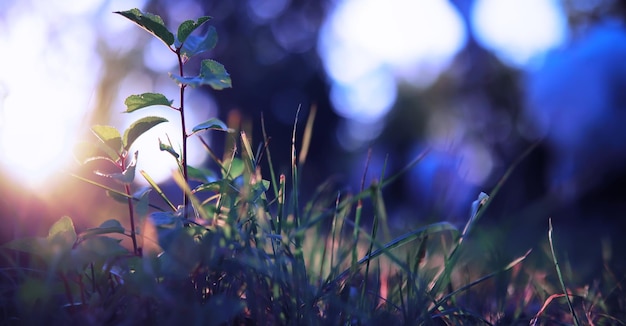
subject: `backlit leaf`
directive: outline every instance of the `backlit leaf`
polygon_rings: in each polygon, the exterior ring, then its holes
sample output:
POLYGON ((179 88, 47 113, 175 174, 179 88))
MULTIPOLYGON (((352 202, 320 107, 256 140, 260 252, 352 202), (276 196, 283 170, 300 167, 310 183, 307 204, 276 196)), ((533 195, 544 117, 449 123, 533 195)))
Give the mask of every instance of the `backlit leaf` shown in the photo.
POLYGON ((49 231, 47 239, 48 243, 47 244, 49 248, 54 256, 62 255, 71 249, 76 241, 77 237, 74 226, 73 222, 70 217, 64 216, 52 225, 49 231))
POLYGON ((49 230, 48 239, 50 239, 60 235, 63 236, 68 236, 71 241, 75 241, 76 237, 75 229, 72 220, 68 216, 64 216, 53 224, 49 230))
POLYGON ((211 118, 211 119, 197 125, 192 129, 192 133, 195 133, 199 131, 204 130, 210 129, 215 130, 228 131, 228 128, 225 123, 220 120, 215 118, 211 118))
POLYGON ((168 30, 160 16, 149 13, 145 13, 136 8, 126 11, 120 11, 114 12, 121 15, 134 22, 138 25, 144 29, 157 37, 163 41, 166 45, 170 46, 174 43, 175 39, 174 35, 168 30))
POLYGON ((116 161, 119 157, 122 151, 122 141, 121 136, 119 132, 115 127, 103 125, 94 125, 91 129, 92 131, 105 146, 101 148, 112 160, 116 161))
POLYGON ((197 21, 189 20, 185 21, 179 26, 177 34, 178 44, 184 44, 190 34, 199 27, 206 22, 212 18, 208 16, 204 16, 197 19, 197 21))
POLYGON ((183 44, 181 49, 181 53, 184 57, 186 62, 187 59, 204 52, 212 50, 216 45, 218 40, 217 35, 216 29, 212 26, 207 30, 207 33, 202 36, 191 35, 187 39, 183 44))
POLYGON ((149 116, 140 119, 136 121, 125 131, 123 139, 123 145, 125 150, 129 150, 134 141, 145 132, 157 125, 163 122, 167 122, 168 120, 162 117, 149 116))
POLYGON ((155 105, 159 105, 170 106, 173 101, 167 99, 163 94, 155 93, 145 93, 137 95, 132 95, 126 98, 125 103, 127 109, 125 112, 129 113, 140 109, 146 107, 155 105))
POLYGON ((84 239, 98 235, 105 234, 115 233, 124 234, 125 230, 118 220, 111 219, 102 223, 99 227, 93 228, 88 229, 80 233, 79 237, 84 239))
POLYGON ((230 76, 225 69, 223 65, 213 60, 207 59, 202 61, 200 74, 195 77, 185 77, 174 74, 170 74, 170 77, 177 81, 178 83, 196 87, 203 85, 208 85, 214 89, 219 90, 232 87, 232 82, 230 76))

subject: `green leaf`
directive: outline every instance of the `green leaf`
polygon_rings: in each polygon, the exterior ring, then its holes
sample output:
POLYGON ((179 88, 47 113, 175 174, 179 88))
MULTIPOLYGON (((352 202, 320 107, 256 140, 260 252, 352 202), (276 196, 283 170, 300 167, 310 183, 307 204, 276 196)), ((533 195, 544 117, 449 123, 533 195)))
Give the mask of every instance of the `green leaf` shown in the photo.
POLYGON ((202 61, 201 66, 200 76, 205 84, 208 84, 215 89, 218 90, 232 87, 231 79, 224 66, 220 63, 216 61, 210 59, 206 59, 202 61))
POLYGON ((118 220, 111 219, 102 223, 99 227, 87 229, 79 234, 79 238, 85 239, 99 235, 103 234, 107 234, 114 233, 124 234, 125 230, 118 220))
POLYGON ((142 13, 139 9, 135 8, 127 11, 120 11, 114 12, 121 15, 134 22, 141 27, 163 41, 166 45, 170 46, 174 43, 175 39, 174 35, 168 30, 160 16, 149 13, 142 13))
POLYGON ((115 219, 109 219, 101 224, 99 227, 99 228, 103 228, 118 229, 122 234, 124 231, 124 229, 119 221, 115 219))
POLYGON ((144 218, 148 212, 149 204, 149 195, 152 189, 149 187, 143 187, 133 194, 133 197, 138 199, 134 206, 135 211, 137 215, 140 219, 144 218))
POLYGON ((183 44, 181 49, 181 53, 183 56, 185 61, 194 56, 213 49, 216 45, 218 40, 217 35, 216 29, 212 25, 207 31, 207 33, 202 36, 190 35, 187 39, 183 44))
POLYGON ((144 93, 139 95, 132 95, 126 98, 125 102, 124 102, 127 108, 126 113, 130 113, 145 107, 156 105, 171 106, 173 101, 166 98, 163 94, 157 93, 144 93))
POLYGON ((114 179, 119 182, 123 184, 129 184, 134 181, 137 159, 138 155, 138 151, 136 151, 131 161, 122 173, 105 173, 98 171, 94 171, 97 175, 114 179))
POLYGON ((96 125, 91 128, 92 131, 105 146, 102 147, 102 149, 113 161, 117 161, 121 155, 122 149, 122 141, 121 136, 119 132, 115 127, 103 125, 96 125))
POLYGON ((223 169, 222 177, 225 179, 233 180, 242 175, 245 169, 245 166, 244 161, 238 158, 233 158, 235 159, 231 160, 224 161, 223 165, 226 169, 223 169))
POLYGON ((214 130, 229 131, 229 130, 225 123, 220 120, 216 118, 212 118, 208 120, 195 126, 192 130, 192 134, 197 132, 200 131, 210 129, 214 130))
POLYGON ((201 182, 206 182, 212 177, 214 177, 213 171, 206 169, 197 168, 187 165, 188 171, 188 178, 192 180, 195 180, 201 182))
POLYGON ((214 89, 219 90, 232 87, 232 82, 230 76, 226 71, 223 65, 213 60, 207 59, 202 61, 200 74, 195 77, 184 77, 174 74, 170 74, 170 77, 177 81, 180 84, 191 85, 189 86, 195 87, 203 85, 208 85, 214 89))
POLYGON ((160 138, 159 139, 159 148, 161 151, 165 151, 169 153, 176 159, 180 158, 179 157, 179 155, 173 148, 170 144, 166 144, 162 142, 160 138))
POLYGON ((168 120, 162 117, 149 116, 140 119, 136 121, 125 131, 123 139, 123 145, 125 150, 129 150, 134 141, 141 135, 153 127, 163 122, 167 122, 168 120))
POLYGON ((188 37, 192 32, 203 24, 212 18, 208 16, 204 16, 197 19, 197 21, 189 20, 183 22, 178 28, 177 36, 178 40, 178 44, 184 44, 188 37))
POLYGON ((67 243, 73 244, 76 240, 77 237, 73 223, 73 221, 68 216, 64 216, 52 225, 49 230, 47 239, 52 240, 62 238, 67 241, 67 243))
POLYGON ((102 267, 106 263, 111 261, 116 257, 129 254, 129 251, 119 244, 122 240, 104 236, 99 236, 86 239, 79 244, 77 246, 72 252, 72 256, 74 265, 79 265, 74 267, 86 266, 92 262, 102 267))
MULTIPOLYGON (((106 195, 111 198, 117 202, 124 204, 127 204, 128 202, 128 197, 119 193, 106 190, 106 195)), ((96 171, 96 174, 98 174, 102 176, 103 175, 96 171)))
POLYGON ((64 216, 52 225, 45 240, 46 247, 41 255, 43 259, 56 268, 64 269, 68 268, 66 258, 67 260, 69 254, 77 239, 77 235, 72 221, 69 217, 64 216))

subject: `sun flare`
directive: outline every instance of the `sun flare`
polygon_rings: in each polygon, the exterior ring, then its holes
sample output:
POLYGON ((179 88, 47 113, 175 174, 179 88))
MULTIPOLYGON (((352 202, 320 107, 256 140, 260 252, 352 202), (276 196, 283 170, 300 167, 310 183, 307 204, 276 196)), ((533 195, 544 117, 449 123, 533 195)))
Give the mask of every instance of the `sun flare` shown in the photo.
POLYGON ((0 134, 0 143, 2 168, 17 182, 31 186, 41 185, 44 181, 68 164, 71 158, 71 144, 77 136, 79 130, 77 118, 82 116, 74 114, 59 114, 60 108, 50 106, 47 99, 38 97, 24 98, 17 92, 8 96, 4 104, 0 134))
POLYGON ((79 19, 68 19, 62 23, 51 24, 49 13, 42 10, 32 10, 15 4, 2 18, 1 23, 7 27, 6 32, 0 33, 0 48, 9 50, 3 52, 3 58, 0 62, 0 168, 17 183, 33 187, 43 185, 46 180, 58 173, 72 161, 72 149, 78 135, 83 132, 81 121, 85 121, 85 116, 89 111, 89 99, 95 86, 99 65, 93 51, 93 32, 79 28, 84 22, 79 19))

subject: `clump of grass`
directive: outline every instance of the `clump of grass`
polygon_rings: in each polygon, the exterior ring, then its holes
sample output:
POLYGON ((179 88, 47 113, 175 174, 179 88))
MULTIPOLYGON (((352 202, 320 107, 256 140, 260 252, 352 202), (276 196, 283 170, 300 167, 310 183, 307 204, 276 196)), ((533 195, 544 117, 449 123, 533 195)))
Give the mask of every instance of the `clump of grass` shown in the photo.
MULTIPOLYGON (((171 107, 181 112, 183 147, 177 152, 170 143, 159 145, 176 159, 181 169, 173 175, 183 194, 183 205, 177 208, 145 171, 138 171, 152 186, 132 192, 136 154, 128 155, 131 142, 153 125, 164 122, 157 117, 140 120, 121 136, 113 127, 95 127, 102 158, 113 163, 120 171, 115 174, 103 174, 122 183, 122 191, 83 177, 76 176, 107 191, 110 196, 128 206, 130 230, 119 220, 110 220, 97 227, 77 232, 71 219, 65 216, 53 225, 46 237, 16 239, 3 248, 30 253, 28 264, 15 264, 0 271, 3 324, 84 324, 303 325, 481 325, 525 323, 551 321, 562 317, 563 308, 551 313, 546 308, 563 296, 568 299, 569 315, 578 323, 577 316, 586 315, 586 322, 613 321, 606 300, 596 290, 588 288, 579 305, 571 302, 553 250, 552 257, 559 273, 560 294, 522 266, 530 251, 486 271, 484 261, 463 259, 471 254, 472 231, 518 162, 511 166, 489 196, 482 192, 472 206, 464 229, 445 222, 420 226, 399 235, 390 230, 382 191, 423 158, 419 156, 396 175, 387 177, 382 170, 379 178, 352 195, 322 184, 309 200, 302 197, 300 184, 314 128, 315 107, 311 110, 300 142, 298 138, 297 117, 293 127, 291 173, 276 175, 272 162, 268 132, 262 122, 264 150, 253 151, 252 142, 245 132, 237 133, 215 118, 193 128, 189 135, 185 130, 183 100, 186 87, 207 84, 217 88, 229 86, 224 68, 211 61, 197 78, 182 76, 182 66, 188 57, 214 46, 214 30, 209 29, 204 36, 190 36, 208 17, 182 23, 175 38, 158 17, 135 9, 121 13, 160 39, 179 57, 180 74, 172 77, 180 86, 180 107, 171 107), (220 160, 206 141, 202 141, 218 169, 212 172, 186 165, 186 137, 211 128, 229 133, 231 147, 220 160), (161 204, 148 202, 148 193, 155 190, 163 200, 161 204), (142 250, 145 241, 157 244, 156 250, 142 250), (130 250, 119 242, 126 237, 133 241, 130 250), (270 176, 261 175, 262 164, 269 166, 270 176), (371 216, 364 213, 364 205, 373 207, 371 216), (582 315, 574 310, 586 306, 582 315), (148 234, 145 223, 155 231, 148 234)), ((163 94, 144 93, 127 98, 128 112, 152 105, 173 105, 163 94)), ((623 294, 620 280, 615 279, 616 293, 623 294)), ((617 298, 618 306, 624 307, 624 300, 617 298)))

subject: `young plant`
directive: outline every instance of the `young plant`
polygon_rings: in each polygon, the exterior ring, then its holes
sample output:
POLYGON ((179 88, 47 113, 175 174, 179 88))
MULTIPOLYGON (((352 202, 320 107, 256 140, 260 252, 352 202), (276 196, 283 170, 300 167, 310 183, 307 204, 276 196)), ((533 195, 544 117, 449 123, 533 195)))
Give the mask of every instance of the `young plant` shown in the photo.
MULTIPOLYGON (((114 12, 127 18, 162 41, 177 58, 178 64, 178 74, 170 73, 170 77, 179 85, 178 107, 173 105, 174 101, 159 93, 147 93, 132 95, 125 99, 128 114, 151 106, 162 105, 180 113, 180 122, 182 149, 178 153, 171 144, 159 143, 160 149, 171 154, 176 161, 185 184, 189 182, 189 172, 192 168, 187 165, 188 152, 187 147, 188 138, 195 133, 208 129, 227 130, 225 124, 218 119, 212 118, 196 126, 188 134, 185 119, 185 91, 189 86, 195 87, 207 85, 218 91, 232 86, 230 77, 222 64, 209 59, 202 60, 199 75, 191 77, 184 75, 184 66, 193 57, 213 49, 217 42, 217 34, 214 27, 210 26, 202 36, 191 34, 211 19, 207 15, 197 19, 184 21, 178 28, 176 36, 168 30, 160 16, 142 12, 138 8, 125 11, 114 12)), ((134 255, 140 255, 142 250, 137 243, 136 216, 145 216, 146 210, 136 214, 135 201, 147 208, 146 204, 148 189, 132 195, 130 187, 134 179, 138 150, 133 154, 132 160, 128 161, 130 148, 134 140, 151 128, 167 120, 161 117, 146 117, 135 121, 124 133, 124 137, 112 126, 95 126, 91 129, 101 142, 97 145, 105 155, 95 155, 94 151, 83 152, 83 163, 95 160, 104 160, 113 163, 120 172, 112 173, 95 172, 99 175, 115 179, 124 185, 124 193, 121 198, 119 193, 114 197, 125 201, 128 205, 130 228, 129 235, 132 239, 134 255)), ((177 209, 145 171, 140 172, 173 210, 177 209)), ((190 202, 188 192, 182 191, 182 214, 186 217, 190 212, 190 202)), ((90 144, 83 144, 82 148, 90 148, 90 144)), ((102 185, 94 183, 106 189, 111 193, 110 189, 102 185)))
MULTIPOLYGON (((95 144, 86 142, 79 143, 76 148, 77 159, 84 164, 96 161, 104 162, 114 168, 112 172, 97 170, 94 174, 113 180, 122 186, 122 190, 116 190, 102 183, 73 175, 77 178, 105 189, 108 195, 127 205, 130 230, 126 230, 118 220, 109 220, 96 227, 77 234, 70 218, 64 217, 52 226, 48 237, 19 239, 8 244, 3 247, 25 252, 41 258, 49 274, 58 276, 62 281, 68 306, 86 305, 95 294, 102 295, 103 283, 99 287, 96 281, 116 276, 123 279, 124 275, 119 273, 119 264, 113 263, 127 254, 119 244, 120 240, 106 236, 118 233, 128 236, 132 242, 131 258, 121 266, 138 263, 132 257, 142 257, 143 251, 137 238, 140 233, 139 226, 148 212, 148 195, 151 189, 145 188, 133 192, 132 185, 135 179, 139 151, 130 152, 132 145, 142 134, 161 123, 168 122, 164 117, 148 116, 134 122, 122 133, 112 126, 98 125, 91 127, 92 131, 99 141, 95 144), (91 291, 84 286, 85 277, 92 284, 91 291), (72 280, 80 285, 78 290, 70 285, 72 280), (80 292, 80 300, 75 299, 74 294, 80 292)), ((209 129, 227 131, 226 125, 215 117, 195 126, 188 133, 185 121, 185 90, 189 87, 207 85, 216 90, 231 87, 231 79, 222 64, 208 58, 201 62, 199 73, 195 76, 185 76, 184 66, 192 58, 213 49, 218 41, 215 28, 211 26, 201 35, 191 35, 211 18, 207 16, 185 21, 178 27, 176 35, 169 31, 160 17, 137 9, 115 12, 132 21, 162 41, 178 59, 178 72, 169 75, 180 88, 177 107, 173 105, 174 101, 159 93, 146 93, 128 96, 125 101, 127 114, 155 105, 163 105, 180 112, 182 147, 178 152, 170 144, 159 143, 160 149, 171 154, 176 161, 182 176, 182 207, 176 208, 144 170, 140 172, 171 208, 177 216, 187 219, 191 210, 189 186, 190 170, 198 174, 202 171, 189 166, 187 162, 187 139, 194 134, 209 129)), ((44 297, 49 298, 53 293, 39 296, 26 293, 32 303, 44 297)), ((27 281, 30 275, 23 275, 27 281)), ((47 283, 53 279, 49 277, 47 283)))

